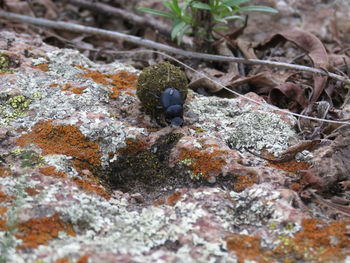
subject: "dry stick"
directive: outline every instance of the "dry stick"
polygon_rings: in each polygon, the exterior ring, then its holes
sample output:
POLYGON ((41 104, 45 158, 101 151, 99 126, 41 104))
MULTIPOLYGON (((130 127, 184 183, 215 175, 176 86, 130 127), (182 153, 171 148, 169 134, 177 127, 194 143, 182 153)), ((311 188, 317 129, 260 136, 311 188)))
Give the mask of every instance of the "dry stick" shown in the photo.
POLYGON ((161 33, 166 35, 170 35, 171 30, 170 26, 155 19, 151 17, 144 18, 133 13, 129 11, 118 8, 113 7, 106 4, 99 3, 95 2, 93 3, 82 0, 69 0, 70 3, 78 5, 82 7, 90 10, 94 12, 98 12, 111 15, 119 18, 120 17, 125 20, 128 20, 138 25, 145 26, 145 25, 157 30, 161 33))
POLYGON ((35 18, 4 11, 0 11, 0 17, 6 18, 10 20, 23 22, 32 24, 56 29, 89 34, 106 37, 105 38, 123 40, 138 45, 159 50, 189 58, 202 59, 211 61, 234 62, 255 65, 265 65, 271 67, 275 67, 309 72, 327 76, 331 78, 339 80, 347 84, 350 84, 350 79, 346 77, 342 76, 319 69, 305 66, 272 61, 253 59, 248 59, 201 53, 188 51, 176 48, 138 37, 122 33, 116 31, 112 31, 85 26, 67 22, 58 22, 40 18, 35 18))
MULTIPOLYGON (((225 61, 249 64, 257 64, 297 70, 321 74, 344 82, 350 85, 350 79, 345 77, 314 68, 298 65, 263 60, 251 59, 247 59, 199 53, 187 51, 175 48, 149 40, 145 40, 141 38, 117 32, 89 27, 66 22, 55 22, 50 20, 39 18, 34 18, 3 11, 0 10, 0 17, 6 18, 10 20, 24 22, 47 27, 81 33, 85 33, 102 36, 108 38, 125 40, 131 43, 172 53, 187 57, 216 61, 225 61)), ((158 51, 148 50, 141 50, 137 51, 115 52, 118 53, 151 53, 151 52, 159 54, 174 60, 220 86, 235 94, 259 105, 265 106, 274 110, 282 112, 291 115, 312 120, 348 125, 350 125, 350 122, 344 121, 331 120, 316 118, 290 112, 286 110, 280 109, 272 105, 261 103, 227 88, 220 83, 197 71, 187 65, 167 54, 158 51)))

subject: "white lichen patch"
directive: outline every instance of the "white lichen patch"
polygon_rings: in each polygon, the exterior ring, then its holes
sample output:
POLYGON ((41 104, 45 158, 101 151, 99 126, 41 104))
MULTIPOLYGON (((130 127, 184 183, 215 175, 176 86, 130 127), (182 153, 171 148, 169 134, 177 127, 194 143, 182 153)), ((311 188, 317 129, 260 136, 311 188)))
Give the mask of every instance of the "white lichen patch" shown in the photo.
MULTIPOLYGON (((174 206, 152 206, 146 207, 141 210, 130 210, 128 201, 124 199, 116 199, 106 200, 100 196, 87 194, 68 183, 69 181, 56 178, 51 178, 47 184, 43 182, 49 177, 41 176, 43 188, 39 194, 34 196, 28 196, 22 192, 11 192, 11 194, 21 196, 16 204, 17 209, 12 213, 18 213, 20 218, 25 218, 24 212, 33 211, 40 211, 41 217, 50 216, 56 212, 60 215, 60 219, 73 225, 77 236, 69 236, 62 232, 46 246, 42 245, 30 251, 14 250, 15 246, 21 243, 12 234, 8 251, 13 256, 8 256, 7 262, 22 262, 16 260, 21 257, 24 262, 32 262, 40 259, 46 262, 53 262, 58 259, 64 257, 76 259, 85 254, 93 251, 100 254, 109 253, 125 254, 140 259, 140 262, 150 262, 150 258, 157 257, 157 251, 151 250, 170 242, 178 242, 181 237, 188 235, 190 243, 183 245, 178 253, 171 251, 166 251, 167 255, 190 262, 193 260, 191 254, 195 248, 199 247, 201 252, 196 255, 195 262, 209 262, 215 259, 220 259, 220 262, 229 262, 235 258, 222 248, 226 246, 224 236, 203 236, 198 222, 207 217, 224 232, 232 231, 231 224, 232 216, 230 206, 223 206, 222 199, 226 192, 216 189, 209 189, 188 194, 184 194, 181 200, 174 206), (217 195, 217 199, 212 197, 217 195)), ((16 187, 23 189, 29 185, 35 185, 38 181, 30 182, 34 179, 29 176, 11 178, 16 187)), ((0 183, 7 187, 11 181, 0 177, 0 183)), ((5 235, 1 231, 0 236, 5 235)), ((40 180, 40 176, 35 178, 40 180)))
POLYGON ((254 188, 248 188, 241 193, 233 192, 235 191, 230 192, 231 198, 235 201, 234 208, 234 217, 233 221, 236 226, 253 226, 260 227, 266 224, 271 219, 277 220, 280 216, 276 210, 274 202, 279 199, 280 193, 276 191, 265 189, 261 187, 256 187, 254 188))
POLYGON ((244 106, 240 106, 240 99, 224 99, 216 97, 207 97, 193 94, 194 98, 188 105, 189 110, 186 114, 190 121, 195 125, 207 131, 210 135, 219 136, 226 141, 229 146, 236 149, 249 148, 258 151, 264 149, 276 154, 280 153, 288 147, 288 139, 296 134, 292 127, 281 119, 279 115, 269 111, 266 108, 257 110, 253 110, 250 104, 246 103, 244 106))

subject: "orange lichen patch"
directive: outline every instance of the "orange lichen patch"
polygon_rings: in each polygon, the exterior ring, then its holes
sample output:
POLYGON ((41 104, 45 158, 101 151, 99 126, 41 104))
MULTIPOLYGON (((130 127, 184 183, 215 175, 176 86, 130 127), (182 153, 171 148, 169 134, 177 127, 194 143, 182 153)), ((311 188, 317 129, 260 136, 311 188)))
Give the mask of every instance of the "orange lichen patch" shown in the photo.
POLYGON ((251 174, 244 175, 240 175, 236 176, 235 181, 233 186, 233 190, 236 192, 240 192, 249 187, 253 185, 259 181, 258 177, 256 174, 250 173, 251 174))
POLYGON ((130 91, 126 91, 128 92, 125 92, 125 94, 131 96, 135 96, 135 93, 130 91))
POLYGON ((8 208, 4 207, 1 207, 0 205, 0 215, 2 215, 7 212, 8 208))
POLYGON ((107 74, 104 74, 97 71, 94 71, 86 69, 80 66, 76 66, 81 69, 82 69, 87 72, 83 74, 80 76, 86 78, 90 78, 95 82, 103 85, 107 85, 110 83, 108 82, 110 81, 106 80, 107 76, 107 74))
POLYGON ((260 263, 266 262, 270 262, 264 257, 264 252, 261 247, 260 244, 260 237, 256 236, 243 235, 237 234, 231 234, 227 237, 226 242, 228 251, 234 251, 238 259, 238 263, 242 263, 246 260, 253 260, 260 263))
POLYGON ((112 81, 112 91, 109 96, 113 99, 117 98, 119 95, 121 90, 131 89, 135 89, 136 82, 137 80, 137 76, 127 71, 121 71, 116 74, 112 75, 109 76, 112 81))
POLYGON ((175 191, 175 192, 167 197, 167 204, 171 206, 173 206, 180 200, 182 195, 179 191, 175 191))
POLYGON ((145 150, 147 146, 147 144, 145 141, 138 139, 134 140, 136 139, 127 138, 126 140, 125 138, 126 145, 127 146, 120 149, 118 149, 118 153, 125 155, 135 154, 141 152, 145 150))
POLYGON ((100 159, 101 155, 99 146, 95 143, 91 141, 85 136, 81 132, 78 128, 72 125, 56 125, 49 121, 41 121, 32 128, 32 132, 21 136, 17 141, 17 144, 22 147, 32 143, 37 145, 43 150, 43 154, 61 154, 74 157, 73 164, 78 171, 85 169, 91 170, 96 167, 100 166, 100 159))
POLYGON ((121 90, 134 89, 135 89, 137 78, 138 78, 136 74, 131 73, 127 71, 120 71, 115 74, 105 74, 95 71, 90 70, 80 67, 78 67, 82 69, 87 72, 83 74, 82 73, 81 77, 90 78, 97 83, 104 85, 111 85, 111 89, 110 96, 113 100, 119 96, 121 90))
POLYGON ((85 89, 87 88, 86 86, 82 87, 74 87, 73 85, 69 84, 65 84, 63 88, 60 90, 65 91, 69 91, 75 94, 82 94, 85 89))
POLYGON ((2 167, 0 167, 0 177, 2 177, 13 176, 10 171, 9 169, 2 167))
POLYGON ((180 152, 179 159, 183 161, 188 161, 188 166, 192 171, 196 175, 200 175, 206 178, 220 174, 224 165, 226 165, 226 161, 223 155, 227 154, 227 151, 220 150, 208 151, 203 151, 196 149, 192 149, 190 150, 186 149, 182 149, 180 152))
POLYGON ((39 193, 38 189, 34 188, 28 187, 24 189, 27 194, 31 196, 37 195, 39 193))
POLYGON ((58 259, 53 263, 71 263, 71 259, 70 261, 69 259, 65 257, 63 258, 58 259))
POLYGON ((77 186, 83 190, 87 192, 93 192, 103 197, 108 200, 109 199, 111 198, 110 194, 108 194, 104 188, 95 184, 95 183, 89 180, 85 179, 73 178, 72 181, 74 181, 77 186))
POLYGON ((273 251, 274 257, 278 257, 279 262, 294 262, 298 261, 303 262, 341 262, 348 254, 350 247, 350 236, 346 234, 348 233, 347 227, 350 223, 350 221, 337 221, 327 224, 317 219, 305 219, 302 223, 303 230, 295 234, 294 238, 287 237, 281 238, 281 244, 273 251))
POLYGON ((57 213, 52 216, 36 219, 31 219, 18 225, 15 236, 23 241, 23 243, 17 247, 19 249, 36 248, 40 245, 48 245, 48 242, 53 239, 58 237, 59 232, 62 231, 66 232, 66 234, 71 236, 75 236, 75 232, 73 228, 70 224, 64 222, 60 219, 57 213))
POLYGON ((33 66, 33 68, 40 69, 42 71, 46 72, 50 71, 49 66, 48 68, 48 64, 40 64, 33 66))
POLYGON ((87 255, 83 255, 85 256, 81 256, 77 261, 77 263, 88 263, 89 256, 87 255))
POLYGON ((53 83, 48 86, 51 88, 53 88, 59 86, 59 84, 55 83, 53 83))
POLYGON ((153 202, 153 206, 157 206, 164 205, 165 204, 165 200, 164 197, 160 197, 162 198, 159 198, 154 201, 153 202))
POLYGON ((286 162, 274 162, 268 161, 269 166, 292 173, 296 173, 302 170, 307 170, 311 165, 310 163, 303 161, 298 162, 294 159, 286 162))
POLYGON ((293 183, 290 185, 290 189, 296 192, 298 192, 303 189, 303 185, 298 183, 293 183))
MULTIPOLYGON (((102 196, 106 199, 110 199, 110 196, 103 187, 99 186, 94 182, 88 179, 73 178, 72 180, 78 187, 79 188, 87 192, 93 192, 101 196, 102 196)), ((39 169, 39 172, 47 176, 51 176, 59 178, 67 178, 68 176, 64 172, 60 171, 56 171, 56 168, 53 166, 46 166, 48 167, 43 167, 39 169)))
POLYGON ((7 220, 2 218, 0 218, 0 231, 6 231, 7 229, 7 220))
MULTIPOLYGON (((0 218, 0 231, 3 231, 7 229, 7 220, 4 218, 0 218)), ((7 212, 8 208, 5 207, 1 207, 0 205, 0 216, 1 216, 7 212)))
POLYGON ((9 196, 5 194, 6 193, 0 191, 0 203, 2 202, 6 202, 11 200, 15 197, 12 196, 9 196))
POLYGON ((39 168, 39 172, 44 175, 49 176, 51 176, 61 178, 67 178, 67 174, 63 173, 65 172, 60 171, 56 171, 56 167, 52 166, 45 166, 47 167, 43 167, 39 168))

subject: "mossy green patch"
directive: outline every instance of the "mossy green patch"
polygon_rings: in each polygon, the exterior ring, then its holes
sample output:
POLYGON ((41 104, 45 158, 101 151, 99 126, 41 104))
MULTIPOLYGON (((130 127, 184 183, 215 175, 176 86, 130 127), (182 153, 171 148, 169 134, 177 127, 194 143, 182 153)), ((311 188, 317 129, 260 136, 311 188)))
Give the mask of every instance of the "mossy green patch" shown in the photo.
POLYGON ((3 73, 8 72, 9 68, 9 60, 8 56, 2 53, 0 53, 0 72, 3 73))
POLYGON ((38 166, 40 166, 44 164, 44 159, 41 155, 36 152, 32 150, 23 149, 17 148, 16 150, 12 151, 12 153, 15 157, 19 159, 21 163, 21 167, 24 168, 32 168, 38 166))
POLYGON ((15 70, 10 67, 11 62, 9 57, 5 54, 0 52, 0 73, 13 73, 15 70))
POLYGON ((188 90, 187 87, 187 79, 185 73, 179 68, 173 65, 168 62, 161 62, 144 69, 140 75, 138 80, 137 87, 137 95, 140 100, 145 112, 158 121, 163 122, 159 120, 161 120, 163 116, 162 113, 162 109, 159 109, 160 103, 160 97, 163 91, 168 88, 173 88, 179 90, 183 98, 183 102, 186 99, 188 90))
POLYGON ((30 104, 32 101, 32 100, 22 95, 18 95, 18 96, 11 97, 7 102, 12 108, 16 110, 20 110, 23 111, 28 109, 30 104))
POLYGON ((28 109, 32 101, 32 99, 22 95, 13 96, 9 98, 5 95, 0 98, 0 117, 2 117, 2 122, 1 120, 0 124, 7 125, 14 119, 20 117, 25 116, 28 109))

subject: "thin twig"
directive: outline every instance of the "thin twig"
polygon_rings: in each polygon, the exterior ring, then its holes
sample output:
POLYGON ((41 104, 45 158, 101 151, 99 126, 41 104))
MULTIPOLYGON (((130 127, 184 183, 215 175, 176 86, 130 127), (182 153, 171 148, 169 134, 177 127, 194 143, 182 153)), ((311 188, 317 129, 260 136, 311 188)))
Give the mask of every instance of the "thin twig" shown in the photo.
MULTIPOLYGON (((328 75, 334 78, 350 84, 350 80, 347 78, 313 68, 297 65, 291 65, 286 63, 279 63, 263 60, 252 60, 236 58, 233 58, 225 56, 211 55, 186 51, 161 44, 151 41, 142 39, 138 37, 128 35, 116 32, 73 24, 64 22, 54 22, 50 20, 39 18, 34 18, 2 11, 0 9, 0 17, 4 17, 10 20, 20 21, 37 25, 47 26, 46 27, 96 35, 107 37, 114 39, 122 39, 126 41, 148 47, 164 50, 168 52, 199 59, 205 59, 221 61, 226 61, 251 64, 272 65, 277 67, 281 67, 281 64, 286 68, 291 69, 296 69, 324 75, 328 75)), ((318 121, 348 125, 350 125, 350 122, 344 121, 323 119, 290 112, 287 110, 280 109, 272 105, 255 100, 230 89, 229 89, 217 81, 196 70, 175 58, 163 52, 152 50, 134 50, 132 51, 116 51, 112 52, 127 55, 133 55, 139 53, 156 53, 173 60, 185 67, 195 72, 201 76, 211 81, 226 90, 253 103, 290 115, 297 117, 318 121)))
POLYGON ((69 2, 90 10, 94 12, 98 12, 100 13, 107 14, 133 22, 135 24, 143 26, 148 26, 156 30, 165 35, 170 35, 171 30, 170 26, 155 19, 151 17, 146 18, 135 14, 129 11, 111 6, 106 4, 95 2, 94 3, 81 0, 69 0, 69 2))
POLYGON ((252 59, 248 59, 201 53, 188 51, 168 46, 160 43, 134 36, 122 33, 116 31, 112 31, 85 26, 67 22, 58 22, 40 18, 35 18, 4 11, 0 11, 0 17, 13 21, 18 21, 56 29, 88 34, 113 39, 123 40, 128 42, 146 47, 164 51, 170 53, 175 54, 189 58, 193 58, 212 61, 232 62, 256 65, 265 65, 271 67, 275 67, 296 70, 314 73, 327 76, 331 78, 339 80, 350 85, 350 79, 327 71, 315 68, 299 65, 264 60, 252 59))
POLYGON ((257 64, 297 70, 310 72, 328 76, 345 82, 350 84, 350 79, 318 69, 300 65, 295 65, 286 63, 262 60, 231 57, 216 55, 199 53, 195 52, 187 51, 172 47, 152 41, 143 39, 142 38, 118 32, 101 29, 65 22, 58 22, 40 18, 36 18, 3 11, 0 11, 0 17, 6 18, 10 20, 18 21, 57 29, 89 34, 96 35, 112 39, 121 39, 134 44, 156 49, 175 54, 187 57, 215 61, 226 61, 250 64, 257 64))

